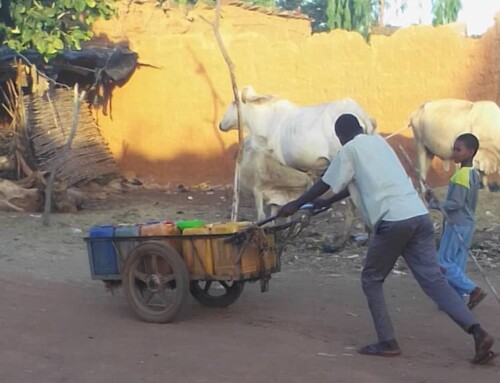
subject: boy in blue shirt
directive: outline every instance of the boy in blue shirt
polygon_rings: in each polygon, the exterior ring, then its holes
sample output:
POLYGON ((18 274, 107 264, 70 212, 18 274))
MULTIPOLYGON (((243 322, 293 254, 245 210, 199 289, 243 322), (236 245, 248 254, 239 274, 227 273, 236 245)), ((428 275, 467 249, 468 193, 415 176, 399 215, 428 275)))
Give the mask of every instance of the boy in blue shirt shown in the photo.
POLYGON ((475 227, 475 213, 477 202, 479 186, 479 176, 473 165, 473 159, 479 147, 478 139, 472 134, 466 133, 457 137, 454 143, 452 157, 455 163, 460 163, 462 167, 454 173, 450 180, 446 198, 443 202, 439 202, 431 191, 427 191, 425 196, 430 208, 442 210, 446 216, 446 222, 441 239, 438 254, 439 262, 449 283, 457 292, 462 297, 469 295, 468 308, 472 309, 480 303, 487 295, 485 291, 473 283, 466 275, 467 256, 475 227))

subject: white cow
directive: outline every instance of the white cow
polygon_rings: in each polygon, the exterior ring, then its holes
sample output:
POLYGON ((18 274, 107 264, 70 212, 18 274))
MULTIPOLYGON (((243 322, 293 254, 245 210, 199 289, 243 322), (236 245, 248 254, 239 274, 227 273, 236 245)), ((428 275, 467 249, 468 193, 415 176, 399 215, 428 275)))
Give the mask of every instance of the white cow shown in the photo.
MULTIPOLYGON (((335 133, 334 124, 337 118, 342 114, 350 113, 357 117, 365 132, 371 135, 376 129, 376 122, 352 99, 344 99, 312 106, 298 106, 284 99, 269 95, 257 95, 252 87, 248 86, 242 89, 240 97, 240 106, 242 118, 242 126, 252 135, 260 137, 267 141, 267 146, 272 152, 276 159, 284 165, 303 171, 321 175, 340 149, 341 145, 335 133)), ((234 100, 219 125, 219 129, 226 132, 233 129, 237 129, 237 110, 234 100)))
MULTIPOLYGON (((366 133, 371 134, 376 130, 376 123, 353 99, 347 99, 311 106, 298 106, 284 99, 274 96, 256 94, 253 88, 248 86, 242 89, 240 96, 240 107, 242 118, 241 124, 250 134, 265 143, 268 153, 283 165, 311 175, 315 179, 323 173, 341 148, 340 142, 335 134, 334 125, 336 120, 340 115, 348 113, 355 115, 366 133)), ((237 128, 237 110, 234 100, 219 125, 220 130, 226 132, 237 128)), ((351 211, 347 218, 346 229, 343 235, 344 241, 353 223, 353 216, 351 211)))
POLYGON ((483 101, 474 102, 457 99, 441 99, 424 103, 412 114, 409 124, 413 131, 417 150, 419 172, 425 180, 434 155, 443 160, 445 169, 449 169, 449 161, 452 156, 452 147, 456 137, 464 133, 471 133, 477 136, 480 143, 480 147, 475 157, 474 162, 475 167, 485 175, 493 174, 500 172, 500 109, 495 102, 483 101))
POLYGON ((257 220, 263 220, 266 216, 265 210, 269 215, 276 213, 276 208, 284 205, 288 202, 299 197, 302 194, 312 185, 312 180, 308 174, 283 165, 275 158, 266 146, 266 141, 251 135, 244 139, 243 152, 238 175, 241 185, 242 190, 252 193, 254 199, 257 212, 257 220))

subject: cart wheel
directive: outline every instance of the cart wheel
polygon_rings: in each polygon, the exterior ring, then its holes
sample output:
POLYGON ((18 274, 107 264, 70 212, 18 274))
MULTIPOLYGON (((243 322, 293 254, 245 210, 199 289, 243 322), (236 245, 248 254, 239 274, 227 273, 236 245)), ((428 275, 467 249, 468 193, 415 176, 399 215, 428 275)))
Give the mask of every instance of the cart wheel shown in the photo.
POLYGON ((181 309, 186 300, 189 287, 189 276, 185 263, 179 254, 172 248, 164 243, 156 241, 148 241, 137 246, 130 253, 125 263, 123 274, 123 288, 124 294, 130 306, 139 317, 147 322, 162 323, 170 322, 181 309))
POLYGON ((244 290, 244 281, 234 281, 230 282, 226 281, 191 281, 190 286, 190 292, 194 298, 204 306, 213 307, 227 307, 236 301, 244 290))

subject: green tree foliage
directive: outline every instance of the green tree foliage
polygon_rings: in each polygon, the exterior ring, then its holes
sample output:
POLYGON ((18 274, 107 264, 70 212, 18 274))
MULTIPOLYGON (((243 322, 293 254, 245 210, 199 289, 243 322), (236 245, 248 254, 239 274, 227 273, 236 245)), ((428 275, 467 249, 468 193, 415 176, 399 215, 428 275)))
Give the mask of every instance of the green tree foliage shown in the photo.
MULTIPOLYGON (((385 11, 389 10, 396 11, 397 14, 403 14, 407 9, 410 2, 415 0, 276 0, 276 5, 282 8, 290 10, 300 8, 301 12, 305 13, 312 19, 311 26, 314 33, 326 31, 337 28, 357 31, 367 38, 370 28, 373 24, 385 25, 384 18, 385 11)), ((433 0, 433 10, 434 25, 452 22, 456 21, 459 12, 462 6, 460 0, 433 0)))
POLYGON ((97 19, 108 19, 116 15, 116 6, 114 0, 1 0, 0 7, 0 43, 20 52, 29 49, 35 49, 47 59, 54 55, 59 51, 66 48, 73 49, 80 49, 81 42, 90 40, 92 36, 91 26, 97 19))
POLYGON ((440 25, 448 23, 455 22, 462 7, 461 0, 433 0, 432 4, 433 20, 433 25, 440 25))
POLYGON ((275 6, 276 2, 275 0, 252 0, 251 2, 257 5, 259 5, 265 7, 271 7, 275 6))
POLYGON ((379 4, 379 1, 367 0, 328 0, 328 3, 326 11, 327 19, 328 19, 327 26, 331 29, 343 29, 353 31, 357 31, 362 34, 365 38, 369 35, 369 28, 375 22, 376 8, 379 4))
POLYGON ((306 15, 311 19, 311 28, 313 33, 324 32, 329 30, 327 23, 328 21, 326 13, 327 5, 328 0, 276 0, 276 6, 277 6, 286 10, 293 10, 300 9, 301 12, 306 15))

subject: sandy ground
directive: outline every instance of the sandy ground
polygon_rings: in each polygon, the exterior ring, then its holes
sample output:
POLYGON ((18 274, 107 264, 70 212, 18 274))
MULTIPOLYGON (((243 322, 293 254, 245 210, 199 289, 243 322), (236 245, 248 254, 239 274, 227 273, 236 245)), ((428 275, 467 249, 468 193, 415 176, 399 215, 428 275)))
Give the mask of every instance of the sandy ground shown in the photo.
MULTIPOLYGON (((101 382, 253 382, 264 379, 277 382, 471 382, 499 382, 500 362, 484 367, 473 367, 468 361, 473 355, 473 340, 458 328, 423 295, 402 262, 387 282, 386 293, 403 353, 402 357, 391 359, 367 357, 356 354, 356 348, 374 340, 374 334, 359 280, 359 272, 366 247, 353 242, 340 252, 324 252, 324 243, 331 244, 343 226, 340 206, 337 214, 317 216, 283 255, 282 271, 273 276, 269 292, 261 294, 258 284, 247 285, 241 298, 227 309, 208 309, 197 304, 192 298, 176 323, 159 325, 142 322, 132 314, 120 290, 114 296, 105 290, 102 282, 91 280, 86 249, 83 238, 90 226, 97 224, 138 223, 153 219, 179 219, 200 218, 210 222, 229 221, 231 192, 223 188, 209 189, 204 188, 185 192, 141 189, 89 201, 84 210, 76 214, 52 215, 50 227, 43 227, 37 214, 1 213, 0 282, 0 350, 0 382, 10 383, 101 382)), ((480 262, 499 291, 500 286, 498 242, 500 219, 500 195, 481 192, 474 248, 481 250, 480 262)), ((478 319, 495 337, 500 348, 500 307, 491 294, 475 311, 478 319)), ((253 219, 251 202, 243 200, 242 218, 253 219)), ((483 287, 488 288, 472 264, 471 275, 483 287)), ((359 223, 353 234, 362 231, 359 223)), ((439 217, 434 216, 439 229, 439 217)))

